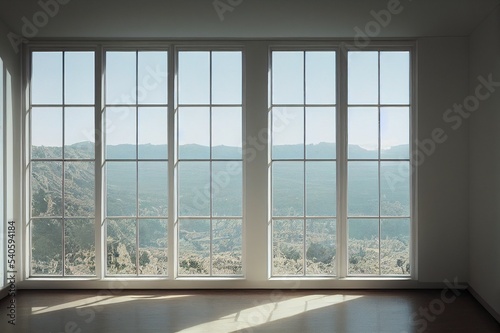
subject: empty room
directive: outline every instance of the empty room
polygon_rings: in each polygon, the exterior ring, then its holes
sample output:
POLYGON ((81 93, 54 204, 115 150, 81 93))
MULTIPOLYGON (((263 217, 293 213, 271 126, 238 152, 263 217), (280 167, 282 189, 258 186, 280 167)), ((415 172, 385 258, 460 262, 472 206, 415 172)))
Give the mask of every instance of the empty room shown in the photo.
POLYGON ((421 333, 426 332, 500 332, 500 0, 312 0, 104 0, 0 0, 0 332, 357 332, 421 333))

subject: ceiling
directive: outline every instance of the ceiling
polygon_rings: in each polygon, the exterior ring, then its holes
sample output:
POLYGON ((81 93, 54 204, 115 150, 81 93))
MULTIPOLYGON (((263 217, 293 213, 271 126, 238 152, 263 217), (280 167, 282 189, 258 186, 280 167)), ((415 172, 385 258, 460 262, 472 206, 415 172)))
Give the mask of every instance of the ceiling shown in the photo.
POLYGON ((465 36, 469 34, 500 4, 500 0, 320 0, 97 0, 0 0, 0 19, 14 32, 19 35, 23 34, 31 39, 61 39, 89 38, 93 39, 140 38, 274 38, 321 37, 352 38, 371 27, 371 37, 383 37, 465 36), (372 13, 383 11, 388 14, 387 8, 400 1, 399 6, 395 6, 389 18, 385 15, 383 25, 377 23, 372 13), (53 4, 48 9, 51 15, 43 14, 41 3, 53 4), (29 29, 34 22, 38 24, 35 31, 29 29), (219 16, 214 4, 219 4, 219 16))

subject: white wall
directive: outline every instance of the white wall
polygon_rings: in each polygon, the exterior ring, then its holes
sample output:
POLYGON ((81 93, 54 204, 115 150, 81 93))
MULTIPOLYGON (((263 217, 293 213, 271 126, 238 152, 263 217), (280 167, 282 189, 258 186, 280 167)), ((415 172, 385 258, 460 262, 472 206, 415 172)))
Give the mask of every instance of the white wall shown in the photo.
MULTIPOLYGON (((418 172, 418 277, 425 287, 427 282, 442 286, 445 279, 452 280, 457 279, 465 282, 469 280, 469 231, 468 227, 469 205, 469 173, 468 126, 467 121, 455 131, 443 118, 443 114, 456 103, 461 103, 469 93, 469 46, 467 37, 418 38, 418 136, 421 141, 431 138, 433 130, 441 128, 448 139, 443 143, 437 143, 434 152, 426 156, 418 172)), ((6 36, 9 30, 0 22, 0 53, 13 78, 13 112, 6 125, 9 129, 8 137, 10 141, 8 154, 10 191, 7 200, 8 208, 8 218, 20 222, 21 187, 21 165, 20 161, 21 143, 20 73, 20 56, 14 53, 6 36)), ((492 216, 491 222, 477 238, 471 237, 471 258, 477 258, 488 253, 484 258, 492 258, 491 253, 482 250, 487 244, 481 244, 483 236, 490 236, 494 220, 492 216)), ((209 13, 216 18, 212 24, 217 26, 212 33, 230 28, 232 23, 228 22, 237 18, 250 8, 251 2, 244 2, 234 12, 228 13, 227 20, 221 23, 214 12, 209 13)), ((59 15, 38 35, 47 37, 59 25, 68 26, 59 33, 78 30, 78 24, 63 22, 65 15, 59 15)), ((232 32, 226 32, 226 36, 246 37, 250 32, 240 27, 232 32)), ((471 281, 479 286, 490 277, 479 279, 471 268, 471 281)), ((264 18, 274 13, 274 17, 280 17, 278 8, 273 7, 272 11, 260 13, 264 18)), ((318 36, 319 27, 317 25, 308 30, 307 36, 318 36)), ((477 146, 481 146, 481 132, 476 135, 472 132, 473 143, 478 142, 477 146)), ((479 207, 481 211, 486 210, 494 212, 496 207, 492 200, 491 207, 479 207)), ((479 42, 483 33, 477 31, 474 41, 479 42)), ((472 173, 476 172, 480 177, 482 171, 471 165, 472 173)), ((78 7, 84 4, 75 2, 67 5, 69 11, 71 6, 78 7)), ((182 30, 192 37, 198 37, 194 31, 182 30)), ((487 166, 488 158, 484 153, 482 167, 487 166)), ((472 216, 482 216, 473 212, 479 210, 472 204, 472 216)), ((497 274, 492 276, 490 281, 499 280, 498 268, 497 274)), ((488 47, 486 41, 481 43, 483 50, 488 47)), ((490 119, 483 119, 484 124, 491 124, 490 119)), ((483 219, 476 218, 477 223, 486 223, 483 219)), ((487 263, 477 268, 493 267, 487 263)), ((494 135, 495 131, 491 128, 491 133, 484 140, 494 135)), ((259 200, 250 200, 250 204, 258 204, 259 200)), ((332 29, 328 32, 325 36, 333 36, 332 29)), ((478 228, 472 228, 471 233, 479 232, 478 228)), ((253 26, 265 26, 252 21, 253 26)), ((35 287, 30 282, 22 286, 35 287)), ((280 36, 280 31, 273 30, 275 35, 280 36)), ((476 59, 486 52, 477 53, 476 59)), ((252 8, 257 13, 253 16, 258 17, 258 9, 252 8)), ((87 30, 86 37, 93 37, 87 30)), ((125 9, 117 8, 118 14, 125 9)), ((207 12, 214 9, 208 5, 207 12)), ((311 21, 306 17, 302 23, 311 21)), ((89 285, 94 288, 100 286, 95 284, 89 285)), ((359 22, 363 24, 363 18, 359 17, 359 22)), ((498 245, 495 253, 500 254, 498 245)), ((471 203, 475 202, 473 193, 471 203)), ((484 201, 484 195, 478 201, 484 201)), ((499 210, 494 216, 500 216, 499 210)), ((59 282, 56 286, 63 287, 59 282)))
POLYGON ((354 37, 356 26, 364 31, 369 22, 376 22, 371 12, 378 13, 383 26, 379 29, 372 25, 373 37, 404 37, 468 35, 491 10, 498 4, 500 0, 450 0, 428 1, 392 0, 316 0, 312 1, 300 0, 152 0, 145 1, 129 0, 47 0, 41 1, 18 0, 14 1, 0 1, 0 17, 20 34, 25 33, 25 37, 34 38, 236 38, 243 38, 354 37), (388 8, 393 12, 387 18, 388 8), (39 3, 49 3, 44 8, 39 3), (213 6, 218 3, 218 10, 213 6))
POLYGON ((16 221, 17 251, 17 256, 16 260, 17 268, 20 268, 21 258, 21 224, 20 213, 21 183, 19 183, 21 166, 20 162, 21 154, 21 136, 20 81, 21 75, 20 54, 15 52, 7 38, 9 30, 5 24, 0 20, 0 57, 2 59, 5 70, 6 80, 5 88, 6 94, 4 97, 5 101, 5 116, 4 120, 5 136, 5 151, 2 160, 5 164, 5 183, 7 190, 4 197, 5 201, 5 219, 16 221))
POLYGON ((456 103, 461 103, 468 94, 468 37, 451 37, 449 38, 424 38, 418 40, 418 136, 420 142, 430 142, 433 131, 441 129, 444 134, 439 136, 433 152, 432 145, 427 143, 429 153, 425 153, 424 149, 419 149, 425 156, 418 170, 418 243, 419 280, 423 282, 442 282, 446 279, 467 282, 468 276, 468 135, 466 122, 455 130, 442 118, 446 111, 456 103))
MULTIPOLYGON (((496 317, 500 321, 500 266, 499 262, 500 254, 500 87, 497 87, 490 97, 480 103, 479 109, 470 117, 470 278, 469 282, 471 286, 479 295, 496 313, 496 317)), ((500 82, 500 6, 477 29, 471 36, 470 55, 471 62, 470 71, 470 92, 473 96, 478 83, 478 75, 486 78, 491 74, 494 81, 500 82)))

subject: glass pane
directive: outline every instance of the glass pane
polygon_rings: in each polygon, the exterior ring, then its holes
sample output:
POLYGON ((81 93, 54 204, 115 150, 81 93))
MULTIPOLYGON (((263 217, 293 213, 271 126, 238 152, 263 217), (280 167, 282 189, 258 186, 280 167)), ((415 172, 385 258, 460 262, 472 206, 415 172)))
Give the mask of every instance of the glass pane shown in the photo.
POLYGON ((304 275, 303 267, 304 253, 304 220, 275 220, 273 223, 273 229, 272 233, 273 241, 273 276, 296 275, 304 275))
POLYGON ((336 275, 336 222, 334 219, 328 220, 310 219, 306 221, 306 271, 307 275, 336 275))
POLYGON ((179 52, 178 73, 178 92, 179 104, 210 104, 210 52, 192 51, 187 52, 179 52))
POLYGON ((405 161, 405 162, 380 162, 381 184, 381 216, 402 216, 406 217, 410 216, 410 162, 405 161))
POLYGON ((213 251, 212 274, 215 275, 242 275, 242 220, 215 220, 213 223, 213 251))
POLYGON ((304 216, 304 162, 273 162, 272 167, 272 216, 304 216))
POLYGON ((95 92, 95 88, 94 84, 95 80, 95 64, 94 66, 95 57, 94 52, 65 52, 65 104, 94 104, 95 100, 94 96, 95 92))
POLYGON ((136 159, 136 108, 118 107, 107 107, 105 113, 105 131, 106 153, 106 158, 111 159, 136 159))
POLYGON ((139 216, 155 216, 159 217, 168 215, 168 162, 138 162, 139 182, 138 188, 139 200, 139 216))
POLYGON ((212 162, 212 181, 213 207, 212 216, 242 216, 242 162, 232 161, 227 162, 212 162))
POLYGON ((373 107, 371 108, 348 108, 348 157, 351 159, 374 159, 378 158, 378 109, 373 107))
POLYGON ((305 55, 306 63, 306 104, 335 104, 336 86, 336 54, 332 51, 307 51, 305 55))
POLYGON ((378 104, 378 52, 360 51, 350 51, 348 54, 348 104, 378 104))
POLYGON ((138 98, 139 104, 167 104, 167 51, 142 51, 138 53, 138 98))
POLYGON ((65 193, 64 197, 65 211, 65 216, 91 217, 95 216, 95 166, 94 162, 65 162, 64 166, 65 170, 64 177, 64 185, 65 193))
POLYGON ((272 101, 273 105, 280 104, 304 104, 304 52, 300 51, 274 51, 272 54, 272 101))
POLYGON ((225 51, 221 52, 212 52, 212 104, 242 104, 242 52, 238 51, 232 51, 230 52, 225 51))
POLYGON ((179 216, 210 216, 210 162, 178 162, 178 204, 179 216))
POLYGON ((139 159, 167 159, 168 155, 167 138, 167 131, 168 127, 167 122, 167 108, 157 107, 152 107, 150 108, 139 108, 138 113, 138 153, 139 159))
POLYGON ((210 243, 211 241, 210 220, 179 220, 179 246, 178 251, 179 275, 210 275, 210 243))
POLYGON ((65 135, 65 158, 86 159, 95 159, 95 152, 95 134, 94 127, 95 129, 94 116, 94 108, 65 108, 65 135))
POLYGON ((62 123, 62 108, 33 108, 31 114, 31 131, 32 153, 32 158, 36 159, 41 158, 62 158, 62 132, 63 128, 62 123))
POLYGON ((336 216, 336 166, 335 162, 306 162, 306 216, 336 216))
POLYGON ((336 129, 335 108, 317 107, 311 108, 306 108, 306 159, 336 159, 336 129))
POLYGON ((409 104, 410 80, 409 76, 410 72, 410 63, 409 52, 398 52, 390 51, 388 52, 380 52, 380 94, 381 104, 409 104))
POLYGON ((144 275, 167 275, 167 246, 168 242, 167 233, 167 219, 156 219, 154 220, 139 220, 139 274, 144 275))
POLYGON ((379 229, 378 220, 374 219, 348 219, 348 253, 349 259, 348 270, 348 274, 379 274, 379 229))
POLYGON ((273 159, 288 159, 295 158, 302 159, 304 156, 304 108, 286 107, 278 107, 272 109, 272 153, 273 159))
POLYGON ((242 159, 242 113, 241 108, 235 108, 231 107, 221 108, 212 108, 212 159, 242 159))
POLYGON ((106 192, 107 216, 135 216, 137 204, 136 197, 136 162, 106 162, 106 192))
POLYGON ((132 219, 107 219, 107 275, 134 275, 137 273, 136 268, 136 220, 132 219))
POLYGON ((65 275, 77 276, 95 275, 95 224, 93 219, 70 219, 65 221, 65 275))
POLYGON ((106 52, 106 86, 105 84, 106 92, 106 105, 115 104, 136 104, 137 99, 136 64, 136 52, 113 51, 111 52, 106 52))
POLYGON ((410 219, 386 219, 381 221, 381 242, 380 246, 381 256, 381 274, 409 275, 411 271, 410 262, 410 250, 409 246, 410 242, 410 219))
POLYGON ((31 162, 31 183, 32 217, 37 217, 62 216, 62 162, 31 162))
POLYGON ((378 162, 348 162, 348 216, 379 216, 379 190, 378 167, 378 162))
POLYGON ((380 114, 381 158, 402 159, 409 159, 410 144, 410 135, 409 108, 389 107, 381 108, 380 114))
POLYGON ((32 104, 62 104, 63 78, 62 52, 32 52, 32 66, 31 89, 31 100, 32 104))
POLYGON ((178 135, 179 147, 179 159, 208 159, 210 156, 210 111, 208 107, 187 107, 185 108, 180 108, 178 112, 179 116, 178 123, 179 121, 179 131, 178 135))
POLYGON ((63 269, 62 227, 61 220, 57 219, 38 219, 32 221, 31 240, 31 252, 32 256, 31 261, 31 275, 62 275, 63 269))

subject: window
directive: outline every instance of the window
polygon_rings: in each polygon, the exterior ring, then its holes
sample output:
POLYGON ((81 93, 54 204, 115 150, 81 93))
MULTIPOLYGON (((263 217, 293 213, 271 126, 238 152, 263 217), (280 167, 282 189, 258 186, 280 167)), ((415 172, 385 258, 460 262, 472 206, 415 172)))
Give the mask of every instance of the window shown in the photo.
POLYGON ((412 149, 412 54, 413 46, 398 43, 355 49, 333 42, 297 43, 256 41, 238 43, 227 41, 214 45, 194 42, 158 43, 144 47, 129 43, 105 43, 79 49, 30 46, 29 102, 26 115, 27 158, 26 219, 28 278, 86 277, 107 283, 120 277, 140 282, 144 277, 156 287, 176 288, 197 279, 198 286, 246 288, 286 287, 286 281, 300 280, 302 288, 342 286, 344 277, 414 278, 413 244, 414 240, 412 149))
POLYGON ((95 192, 94 115, 95 109, 94 86, 94 52, 32 52, 31 103, 29 110, 31 147, 30 155, 31 197, 29 228, 31 237, 31 275, 80 276, 95 275, 95 192))
POLYGON ((167 275, 168 197, 168 168, 167 123, 168 106, 167 91, 167 71, 168 55, 167 51, 106 51, 105 90, 105 109, 102 117, 105 130, 104 168, 105 188, 105 215, 107 255, 106 275, 167 275))
POLYGON ((271 157, 272 210, 272 276, 295 276, 336 275, 336 125, 336 51, 272 51, 271 109, 272 132, 271 157))
POLYGON ((179 51, 178 56, 176 123, 177 130, 176 161, 178 212, 176 223, 178 242, 178 275, 183 276, 239 276, 243 274, 242 244, 243 235, 242 158, 242 51, 179 51))
POLYGON ((348 275, 406 275, 410 273, 410 229, 411 225, 410 196, 410 59, 408 51, 350 51, 348 55, 348 148, 347 189, 348 275))

